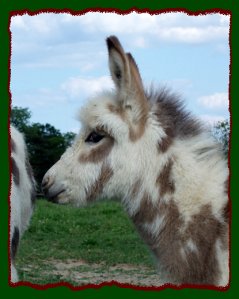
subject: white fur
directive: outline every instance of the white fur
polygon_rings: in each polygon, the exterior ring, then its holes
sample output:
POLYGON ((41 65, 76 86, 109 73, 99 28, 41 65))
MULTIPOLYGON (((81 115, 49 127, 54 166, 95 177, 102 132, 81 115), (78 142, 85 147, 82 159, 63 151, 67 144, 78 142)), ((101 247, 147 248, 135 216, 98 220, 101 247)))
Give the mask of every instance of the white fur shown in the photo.
MULTIPOLYGON (((27 171, 25 162, 27 158, 26 155, 26 147, 23 135, 15 128, 12 125, 10 128, 11 138, 14 142, 16 146, 16 153, 11 151, 11 157, 13 157, 19 170, 20 174, 20 182, 19 186, 14 183, 13 176, 11 178, 10 211, 10 250, 11 248, 11 242, 13 235, 15 226, 19 229, 19 235, 20 239, 27 228, 31 217, 33 212, 33 207, 31 197, 33 190, 32 182, 29 177, 27 171)), ((11 282, 18 282, 18 276, 17 271, 11 259, 11 282)))

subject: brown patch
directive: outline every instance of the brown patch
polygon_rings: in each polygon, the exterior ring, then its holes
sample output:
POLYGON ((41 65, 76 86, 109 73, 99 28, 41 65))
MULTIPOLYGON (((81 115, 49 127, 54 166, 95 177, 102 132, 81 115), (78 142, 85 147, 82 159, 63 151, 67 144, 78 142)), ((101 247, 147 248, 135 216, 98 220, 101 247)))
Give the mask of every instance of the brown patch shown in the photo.
POLYGON ((180 282, 182 283, 201 284, 216 284, 219 272, 218 265, 216 258, 215 243, 218 236, 218 222, 212 215, 209 206, 205 206, 198 214, 192 217, 192 219, 184 233, 180 232, 180 228, 182 228, 183 222, 180 216, 177 206, 171 201, 168 211, 164 231, 159 234, 158 239, 158 246, 153 250, 161 263, 163 268, 180 282), (192 251, 187 248, 186 243, 190 238, 198 249, 196 251, 192 251), (182 255, 181 250, 185 253, 182 255))
POLYGON ((169 148, 172 145, 173 141, 173 133, 170 127, 166 127, 168 128, 164 128, 164 133, 165 131, 166 136, 161 139, 159 143, 158 141, 158 151, 161 153, 165 153, 169 148))
POLYGON ((218 262, 216 258, 216 249, 215 245, 218 238, 228 240, 228 233, 227 226, 219 222, 212 214, 210 205, 205 205, 198 214, 194 215, 184 231, 181 231, 185 223, 181 217, 177 206, 172 199, 168 204, 160 202, 158 208, 152 211, 152 207, 145 205, 145 209, 149 209, 149 213, 145 212, 140 212, 136 219, 133 220, 141 235, 153 252, 158 260, 161 270, 168 274, 169 279, 180 283, 199 284, 209 284, 216 285, 220 274, 218 262), (144 229, 143 224, 148 220, 147 217, 152 212, 154 220, 158 212, 159 217, 164 215, 164 222, 160 230, 157 235, 152 235, 148 230, 144 229), (186 245, 188 240, 192 240, 198 250, 192 251, 186 245), (181 253, 183 249, 184 254, 181 253))
POLYGON ((180 253, 180 251, 182 244, 182 237, 180 234, 179 230, 182 226, 183 222, 180 216, 178 208, 172 199, 168 205, 162 203, 160 210, 164 216, 164 224, 163 229, 159 232, 157 236, 152 239, 150 246, 152 250, 160 262, 160 266, 171 278, 175 279, 180 282, 182 281, 182 271, 185 271, 184 267, 188 265, 183 259, 180 253))
POLYGON ((82 163, 97 163, 101 161, 107 157, 111 151, 113 147, 114 143, 114 139, 112 137, 108 136, 104 138, 103 142, 95 146, 92 146, 93 148, 87 152, 80 155, 79 160, 82 163))
POLYGON ((20 238, 20 235, 18 227, 15 226, 14 229, 13 235, 11 241, 11 258, 13 262, 15 259, 18 247, 20 238))
POLYGON ((136 181, 132 186, 132 188, 130 194, 131 199, 132 199, 136 198, 139 192, 140 188, 142 184, 141 180, 140 179, 136 181))
POLYGON ((228 199, 223 209, 223 215, 226 222, 229 223, 230 215, 230 204, 228 196, 229 196, 229 178, 227 178, 227 179, 224 183, 224 192, 227 196, 228 199))
POLYGON ((12 156, 11 159, 11 163, 12 169, 13 179, 15 184, 18 185, 20 184, 20 174, 19 169, 14 158, 12 156))
POLYGON ((11 151, 12 153, 16 153, 16 145, 15 141, 11 138, 11 151))
POLYGON ((230 207, 229 200, 228 200, 225 205, 223 209, 223 213, 224 219, 227 223, 229 223, 230 215, 230 207))
POLYGON ((103 163, 100 174, 98 178, 90 188, 91 189, 87 190, 87 201, 92 201, 96 199, 102 192, 104 187, 108 182, 113 175, 113 171, 111 167, 105 163, 103 163))
POLYGON ((160 197, 164 196, 167 193, 174 193, 175 189, 175 185, 174 182, 171 177, 171 173, 173 164, 173 160, 171 159, 169 159, 166 164, 165 164, 156 181, 156 184, 160 186, 160 197))
POLYGON ((141 200, 141 202, 139 210, 133 217, 132 219, 135 224, 138 225, 145 223, 152 223, 157 215, 158 213, 157 207, 154 206, 151 199, 150 195, 145 192, 141 200))
POLYGON ((130 141, 135 142, 140 139, 143 135, 145 131, 147 119, 147 115, 145 113, 145 115, 143 114, 140 119, 137 123, 137 124, 133 126, 130 123, 129 128, 129 137, 130 141))
POLYGON ((108 108, 111 113, 118 115, 121 119, 125 121, 125 117, 124 108, 123 110, 122 105, 117 105, 117 106, 110 103, 109 105, 108 103, 108 108))
POLYGON ((227 196, 229 192, 229 179, 228 177, 224 183, 224 192, 227 196))
POLYGON ((208 284, 214 284, 217 282, 219 274, 219 267, 218 262, 216 256, 216 241, 219 239, 225 239, 225 234, 227 234, 227 225, 223 222, 221 222, 213 216, 211 206, 209 205, 205 205, 198 214, 194 215, 191 220, 185 232, 185 237, 190 238, 194 241, 198 249, 198 253, 199 263, 201 263, 201 267, 198 268, 201 269, 201 273, 196 268, 197 272, 195 273, 199 278, 201 274, 201 281, 208 284))
POLYGON ((145 131, 146 124, 148 115, 147 114, 147 110, 143 112, 142 110, 141 112, 141 116, 140 116, 138 121, 134 124, 130 123, 126 116, 125 110, 122 108, 122 104, 118 106, 116 106, 112 104, 108 104, 108 108, 110 112, 115 114, 118 116, 128 125, 129 129, 129 137, 130 141, 134 142, 141 138, 143 135, 145 131))
POLYGON ((160 153, 164 153, 168 150, 171 145, 173 141, 173 139, 169 136, 165 136, 167 137, 162 138, 160 142, 158 142, 158 150, 160 153))

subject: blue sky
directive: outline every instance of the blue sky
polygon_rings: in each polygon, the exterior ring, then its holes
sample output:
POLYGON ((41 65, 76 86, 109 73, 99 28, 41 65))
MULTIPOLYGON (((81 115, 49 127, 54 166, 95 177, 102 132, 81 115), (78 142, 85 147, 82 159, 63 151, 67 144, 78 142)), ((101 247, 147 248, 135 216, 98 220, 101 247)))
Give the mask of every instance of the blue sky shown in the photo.
POLYGON ((119 38, 125 50, 132 53, 139 67, 145 86, 167 86, 176 92, 180 93, 185 100, 186 107, 203 120, 211 124, 216 121, 229 118, 228 107, 229 103, 228 94, 230 55, 229 50, 229 29, 230 17, 222 14, 211 14, 196 16, 189 16, 184 13, 166 13, 155 15, 133 13, 126 15, 119 15, 112 13, 101 13, 91 12, 84 15, 74 16, 66 13, 62 14, 44 13, 34 16, 25 15, 12 17, 10 27, 12 36, 11 77, 12 106, 28 107, 32 113, 32 122, 49 123, 64 132, 70 131, 77 132, 81 126, 76 119, 77 111, 89 98, 102 90, 113 88, 108 68, 108 59, 105 38, 113 34, 119 38))

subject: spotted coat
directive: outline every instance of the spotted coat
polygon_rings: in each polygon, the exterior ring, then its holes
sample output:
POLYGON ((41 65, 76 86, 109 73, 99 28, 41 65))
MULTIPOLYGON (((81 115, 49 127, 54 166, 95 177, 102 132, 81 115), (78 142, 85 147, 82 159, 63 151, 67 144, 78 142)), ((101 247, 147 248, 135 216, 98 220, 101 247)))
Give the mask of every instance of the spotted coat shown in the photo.
POLYGON ((112 36, 107 39, 110 72, 115 85, 115 91, 102 93, 92 98, 80 111, 81 131, 74 143, 45 175, 41 186, 49 200, 59 203, 70 203, 80 206, 103 197, 120 199, 125 209, 140 234, 155 256, 161 280, 164 276, 164 281, 179 284, 191 284, 227 286, 229 282, 229 203, 226 185, 228 181, 228 168, 220 147, 197 119, 185 110, 179 97, 166 89, 145 91, 138 68, 131 54, 125 52, 116 36, 112 36))

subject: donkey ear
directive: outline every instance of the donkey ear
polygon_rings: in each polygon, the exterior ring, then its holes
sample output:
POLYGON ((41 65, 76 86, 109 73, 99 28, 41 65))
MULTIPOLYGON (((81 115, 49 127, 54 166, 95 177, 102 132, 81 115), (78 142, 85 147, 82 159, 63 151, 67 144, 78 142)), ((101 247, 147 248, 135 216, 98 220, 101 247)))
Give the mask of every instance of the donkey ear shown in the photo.
POLYGON ((130 78, 129 64, 125 53, 118 39, 114 36, 110 36, 110 37, 106 39, 108 49, 109 59, 109 66, 112 78, 117 88, 120 89, 124 87, 124 86, 128 86, 130 82, 128 82, 130 78))
POLYGON ((142 82, 139 71, 134 59, 130 53, 125 53, 117 37, 111 36, 106 39, 108 49, 109 59, 109 64, 110 72, 119 94, 120 98, 124 103, 125 105, 133 107, 136 104, 137 107, 140 102, 142 105, 142 101, 146 101, 142 82))

